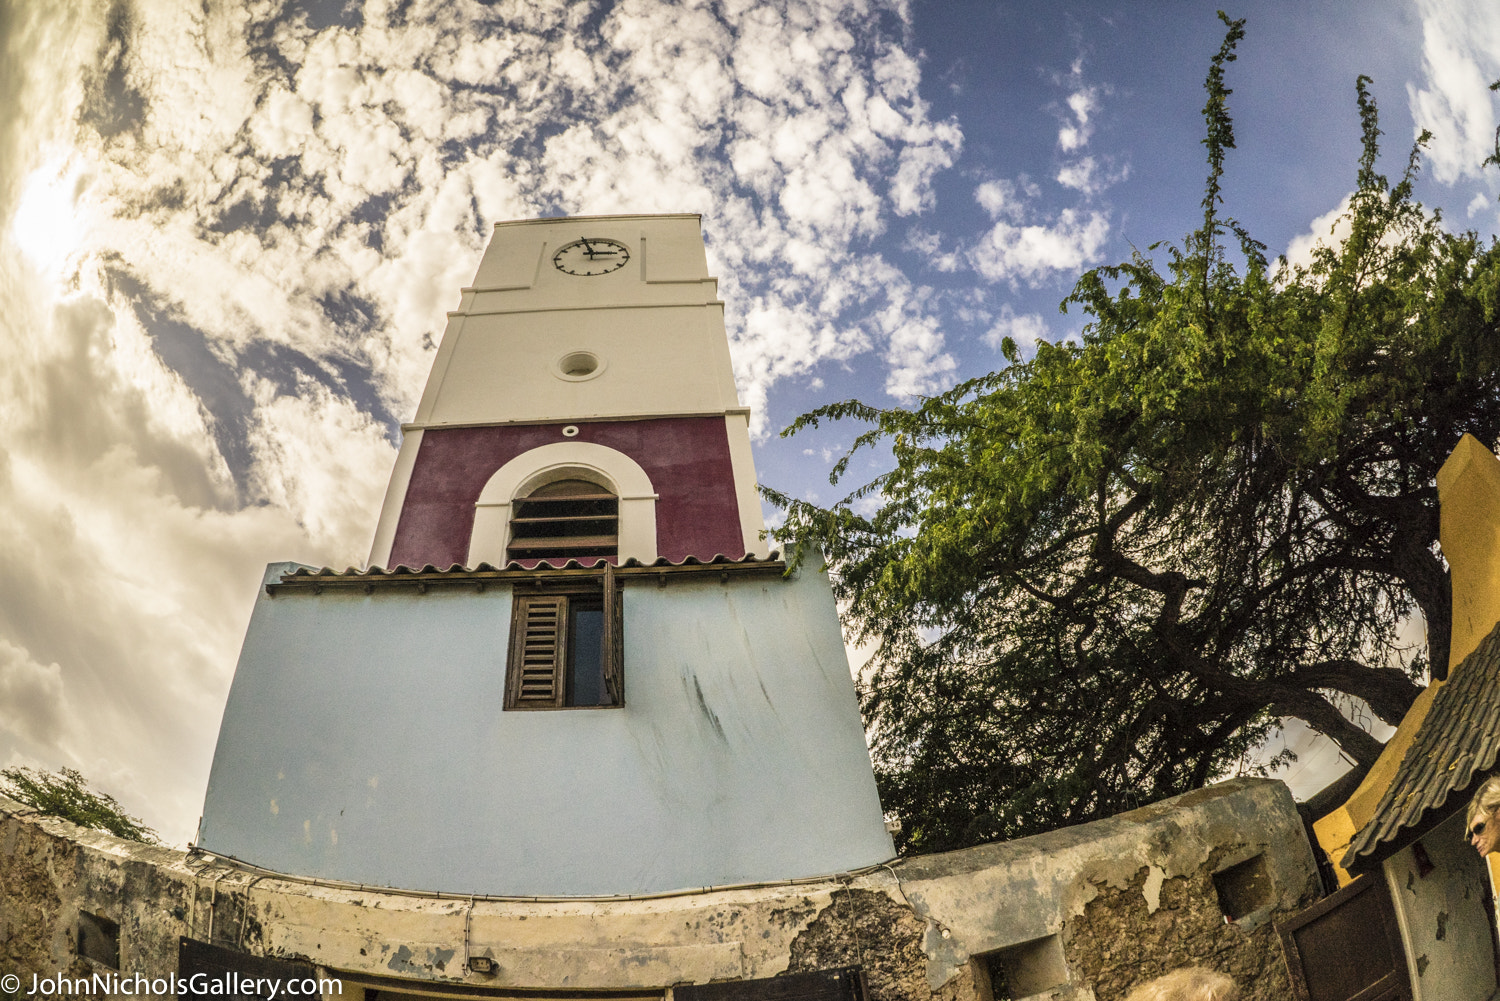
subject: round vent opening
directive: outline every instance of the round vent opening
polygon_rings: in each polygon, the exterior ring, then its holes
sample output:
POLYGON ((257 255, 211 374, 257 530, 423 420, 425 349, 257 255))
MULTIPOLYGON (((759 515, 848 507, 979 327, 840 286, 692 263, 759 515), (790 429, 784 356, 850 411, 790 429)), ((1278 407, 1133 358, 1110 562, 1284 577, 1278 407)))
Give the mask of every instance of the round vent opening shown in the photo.
POLYGON ((603 362, 597 355, 588 351, 575 351, 567 354, 558 360, 556 367, 558 373, 562 378, 570 380, 582 380, 592 378, 603 370, 603 362))

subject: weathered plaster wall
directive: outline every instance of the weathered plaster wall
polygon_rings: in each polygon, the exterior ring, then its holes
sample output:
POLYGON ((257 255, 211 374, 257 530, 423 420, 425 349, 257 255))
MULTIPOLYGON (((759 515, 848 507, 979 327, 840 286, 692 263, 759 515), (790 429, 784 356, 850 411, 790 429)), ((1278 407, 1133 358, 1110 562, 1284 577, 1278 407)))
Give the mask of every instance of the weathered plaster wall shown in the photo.
POLYGON ((972 956, 1060 933, 1073 980, 1090 986, 1099 1001, 1114 1001, 1140 980, 1183 965, 1209 965, 1238 976, 1247 1001, 1281 1001, 1288 995, 1279 947, 1268 925, 1276 913, 1287 913, 1316 898, 1315 863, 1289 793, 1280 782, 1238 780, 1165 801, 1103 821, 955 853, 911 859, 902 866, 905 894, 938 934, 928 933, 929 984, 936 987, 972 956), (1267 876, 1268 905, 1227 926, 1218 905, 1213 874, 1261 855, 1267 876), (995 906, 1006 899, 1025 906, 995 906))
POLYGON ((157 974, 174 970, 178 935, 210 940, 257 955, 305 958, 356 983, 392 977, 494 988, 645 989, 862 964, 875 1001, 989 1001, 988 954, 1047 935, 1060 935, 1068 982, 1038 996, 1066 1001, 1117 1001, 1136 981, 1193 962, 1234 974, 1249 1001, 1281 1001, 1286 995, 1280 953, 1268 922, 1311 901, 1316 876, 1299 818, 1283 784, 1261 780, 1238 780, 1099 823, 809 882, 635 899, 511 900, 418 896, 358 887, 322 886, 249 873, 206 856, 135 846, 13 811, 5 815, 0 863, 0 958, 10 970, 48 972, 74 964, 70 934, 80 908, 120 921, 122 967, 157 974), (1265 862, 1267 907, 1247 920, 1225 925, 1213 886, 1214 871, 1259 853, 1265 862), (499 969, 490 977, 465 972, 465 941, 474 954, 493 956, 499 969))
POLYGON ((543 424, 428 429, 416 453, 389 557, 390 565, 468 565, 476 503, 489 478, 506 463, 533 449, 562 442, 592 443, 615 450, 639 463, 657 493, 655 551, 674 562, 691 555, 707 561, 718 553, 737 558, 745 552, 729 439, 723 417, 670 417, 651 420, 591 421, 581 420, 543 424), (561 434, 564 426, 578 427, 577 437, 570 439, 561 434))
MULTIPOLYGON (((511 586, 457 588, 305 591, 258 597, 228 699, 204 805, 200 845, 279 872, 423 890, 506 895, 624 894, 809 876, 887 861, 895 854, 883 821, 835 608, 825 576, 808 564, 793 577, 677 578, 665 586, 638 578, 623 587, 625 706, 605 709, 504 712, 511 586)), ((296 565, 271 566, 268 582, 296 565)))
POLYGON ((87 976, 96 970, 92 963, 77 956, 76 934, 80 910, 101 916, 120 924, 121 972, 141 972, 153 977, 176 971, 179 935, 207 939, 211 886, 193 881, 182 851, 138 845, 37 814, 0 796, 0 927, 0 973, 15 973, 29 986, 32 974, 43 977, 58 973, 87 976))
POLYGON ((1410 967, 1414 1001, 1485 1001, 1493 995, 1496 985, 1492 937, 1487 910, 1489 895, 1487 866, 1464 840, 1464 813, 1460 811, 1410 846, 1385 861, 1382 872, 1389 886, 1410 967), (1419 862, 1419 850, 1426 863, 1419 862))

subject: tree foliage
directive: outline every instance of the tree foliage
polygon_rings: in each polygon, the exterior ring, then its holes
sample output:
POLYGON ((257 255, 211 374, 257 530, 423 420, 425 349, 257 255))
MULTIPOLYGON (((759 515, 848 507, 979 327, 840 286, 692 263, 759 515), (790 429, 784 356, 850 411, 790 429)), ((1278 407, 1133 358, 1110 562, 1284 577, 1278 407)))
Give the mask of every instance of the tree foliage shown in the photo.
POLYGON ((1500 247, 1450 232, 1411 196, 1422 139, 1395 185, 1378 172, 1379 120, 1364 76, 1356 84, 1363 143, 1342 240, 1317 250, 1310 268, 1266 261, 1263 247, 1222 211, 1224 155, 1235 146, 1224 75, 1244 26, 1226 19, 1227 35, 1209 70, 1204 114, 1209 168, 1202 225, 1179 246, 1160 244, 1165 272, 1146 254, 1083 274, 1065 303, 1088 316, 1081 343, 1039 343, 1029 359, 1006 340, 1007 367, 902 410, 839 402, 800 417, 784 434, 849 417, 872 424, 832 472, 839 483, 855 451, 889 441, 895 467, 827 510, 768 490, 788 514, 778 536, 823 548, 852 632, 877 648, 860 691, 884 804, 903 818, 902 849, 934 851, 1085 821, 1201 785, 1228 772, 1290 716, 1308 722, 1359 763, 1372 762, 1381 745, 1340 711, 1360 700, 1383 721, 1399 722, 1429 666, 1446 671, 1450 610, 1448 571, 1438 551, 1436 471, 1464 432, 1492 446, 1500 436, 1500 247), (1402 645, 1397 628, 1418 612, 1428 625, 1426 645, 1402 645))
POLYGON ((90 790, 82 774, 65 766, 58 774, 25 767, 12 767, 0 770, 0 793, 35 808, 43 814, 60 817, 82 827, 105 831, 118 837, 148 844, 159 844, 156 832, 145 825, 143 821, 126 813, 112 796, 90 790))

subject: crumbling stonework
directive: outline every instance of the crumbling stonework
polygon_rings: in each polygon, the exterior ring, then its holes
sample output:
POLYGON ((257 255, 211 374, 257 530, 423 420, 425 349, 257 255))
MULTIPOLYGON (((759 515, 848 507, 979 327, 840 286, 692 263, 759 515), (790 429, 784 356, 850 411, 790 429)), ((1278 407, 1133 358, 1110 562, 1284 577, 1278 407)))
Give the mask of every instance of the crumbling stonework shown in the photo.
POLYGON ((98 964, 77 956, 80 912, 119 924, 119 970, 157 977, 175 972, 182 938, 265 959, 299 960, 350 985, 390 988, 392 976, 413 985, 446 984, 482 989, 663 991, 668 986, 754 979, 849 966, 864 969, 872 1001, 991 1001, 991 971, 1003 971, 1014 949, 1048 938, 1062 981, 1041 995, 1057 1001, 1116 1001, 1139 979, 1193 962, 1234 975, 1249 1001, 1280 1001, 1286 990, 1281 953, 1269 924, 1312 900, 1317 879, 1300 820, 1283 785, 1262 780, 1238 780, 1100 822, 1011 842, 898 861, 860 872, 774 885, 700 890, 642 898, 505 899, 470 898, 301 880, 256 870, 204 853, 143 846, 74 827, 0 799, 0 972, 87 974, 98 964), (1226 926, 1214 877, 1253 862, 1246 906, 1264 905, 1226 926), (469 956, 487 957, 484 973, 468 962, 469 956))
POLYGON ((976 982, 972 964, 966 965, 940 987, 932 990, 926 982, 927 958, 922 945, 928 930, 909 906, 885 892, 852 889, 836 891, 830 901, 791 943, 790 962, 784 973, 791 974, 858 965, 865 971, 869 1001, 992 1001, 976 982))
POLYGON ((1231 976, 1241 988, 1241 1001, 1284 1001, 1291 996, 1283 955, 1270 921, 1248 930, 1226 920, 1218 904, 1209 866, 1193 874, 1161 881, 1157 907, 1151 908, 1143 891, 1150 872, 1143 866, 1125 888, 1102 886, 1080 916, 1068 922, 1064 931, 1065 950, 1080 979, 1092 985, 1097 1001, 1120 1001, 1137 984, 1183 966, 1204 966, 1231 976))
POLYGON ((931 993, 925 982, 926 959, 921 946, 924 927, 911 910, 884 893, 870 890, 851 889, 834 892, 831 902, 793 939, 787 973, 799 973, 857 965, 864 969, 871 1001, 907 1001, 914 998, 927 998, 931 993))
POLYGON ((89 976, 96 966, 78 955, 78 924, 80 912, 96 915, 119 925, 121 972, 139 971, 153 976, 176 970, 178 938, 193 933, 193 888, 189 870, 177 866, 184 853, 127 842, 24 810, 0 814, 0 955, 0 972, 15 973, 29 984, 31 975, 89 976))
MULTIPOLYGON (((28 984, 32 974, 45 974, 60 969, 51 961, 57 944, 62 944, 64 955, 71 956, 75 949, 71 934, 61 919, 64 912, 62 893, 67 891, 79 847, 68 842, 55 843, 39 833, 34 825, 8 821, 4 826, 3 847, 5 863, 0 869, 0 896, 7 904, 0 912, 0 971, 18 974, 28 984), (53 942, 58 934, 66 937, 63 943, 53 942)), ((61 968, 71 973, 82 972, 84 961, 73 957, 61 968)))

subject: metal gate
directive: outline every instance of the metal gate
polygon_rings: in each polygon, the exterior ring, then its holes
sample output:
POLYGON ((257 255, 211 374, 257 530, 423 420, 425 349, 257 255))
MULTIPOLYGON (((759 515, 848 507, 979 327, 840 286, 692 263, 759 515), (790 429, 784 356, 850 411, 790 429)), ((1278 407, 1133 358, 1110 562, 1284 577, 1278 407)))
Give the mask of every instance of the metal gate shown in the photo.
POLYGON ((1413 1001, 1405 954, 1388 889, 1383 879, 1364 876, 1277 926, 1284 952, 1295 1001, 1413 1001))

